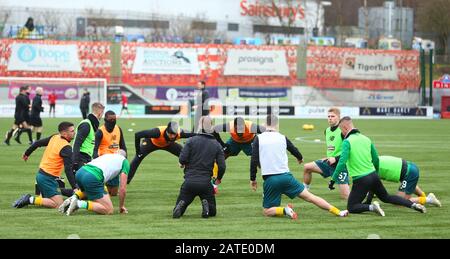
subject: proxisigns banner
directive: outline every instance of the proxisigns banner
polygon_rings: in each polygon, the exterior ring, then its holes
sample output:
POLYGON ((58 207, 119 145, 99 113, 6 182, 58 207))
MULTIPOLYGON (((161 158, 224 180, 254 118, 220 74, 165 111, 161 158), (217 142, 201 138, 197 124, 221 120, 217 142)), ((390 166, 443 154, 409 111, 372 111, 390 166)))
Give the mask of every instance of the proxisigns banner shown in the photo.
POLYGON ((81 72, 81 68, 78 53, 78 49, 76 45, 62 45, 40 44, 13 43, 11 49, 11 56, 9 60, 8 67, 8 71, 43 71, 47 72, 60 71, 81 72))
POLYGON ((253 50, 233 49, 229 49, 227 56, 227 61, 224 68, 224 75, 226 76, 230 75, 257 76, 289 76, 289 70, 286 58, 286 54, 285 50, 253 50))
POLYGON ((394 56, 378 55, 346 55, 344 58, 344 63, 341 68, 340 77, 343 79, 368 80, 390 80, 397 81, 399 80, 394 56))
POLYGON ((163 74, 186 75, 200 75, 200 69, 198 59, 198 55, 196 49, 186 49, 164 48, 150 48, 138 47, 136 51, 136 56, 132 71, 133 74, 163 74))

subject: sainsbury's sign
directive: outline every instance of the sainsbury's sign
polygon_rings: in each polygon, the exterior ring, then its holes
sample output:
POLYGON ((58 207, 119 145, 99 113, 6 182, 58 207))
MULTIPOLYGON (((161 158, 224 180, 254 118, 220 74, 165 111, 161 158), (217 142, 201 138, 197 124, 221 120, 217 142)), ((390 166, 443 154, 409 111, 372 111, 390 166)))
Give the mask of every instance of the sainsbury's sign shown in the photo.
POLYGON ((261 3, 257 0, 255 2, 251 2, 246 0, 242 0, 240 4, 241 12, 241 16, 262 17, 278 17, 280 16, 284 18, 289 18, 295 20, 305 20, 305 9, 301 5, 301 4, 289 6, 283 6, 279 5, 277 6, 275 2, 270 3, 266 4, 265 3, 261 3))

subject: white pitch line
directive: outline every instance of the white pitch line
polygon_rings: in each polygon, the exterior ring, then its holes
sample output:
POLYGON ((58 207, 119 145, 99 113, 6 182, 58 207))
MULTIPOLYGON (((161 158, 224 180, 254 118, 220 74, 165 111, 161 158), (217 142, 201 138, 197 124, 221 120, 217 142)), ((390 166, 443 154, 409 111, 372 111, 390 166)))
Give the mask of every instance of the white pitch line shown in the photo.
MULTIPOLYGON (((307 138, 311 138, 311 137, 296 137, 295 140, 296 141, 307 143, 321 144, 323 143, 322 140, 318 141, 315 140, 317 139, 311 140, 307 140, 307 138)), ((315 137, 312 137, 312 139, 313 138, 315 137)))

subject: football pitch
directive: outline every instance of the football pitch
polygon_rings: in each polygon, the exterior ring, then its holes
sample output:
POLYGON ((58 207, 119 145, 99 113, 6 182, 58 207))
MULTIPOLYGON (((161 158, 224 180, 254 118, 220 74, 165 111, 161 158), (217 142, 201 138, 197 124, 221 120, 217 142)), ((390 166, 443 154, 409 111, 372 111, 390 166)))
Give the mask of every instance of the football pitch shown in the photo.
MULTIPOLYGON (((26 133, 22 135, 22 146, 11 140, 11 146, 0 144, 0 219, 1 225, 0 238, 65 238, 76 235, 82 238, 140 238, 235 239, 240 238, 256 239, 351 238, 364 239, 371 235, 376 235, 383 239, 392 238, 450 238, 449 202, 450 198, 450 120, 355 120, 355 125, 364 134, 372 139, 380 154, 400 157, 416 163, 420 170, 419 186, 427 193, 434 192, 443 204, 442 208, 427 206, 427 214, 421 214, 413 210, 380 203, 386 214, 384 218, 371 213, 353 214, 346 218, 338 218, 300 199, 291 200, 284 195, 282 204, 292 203, 299 216, 296 221, 285 218, 267 218, 262 215, 262 178, 258 171, 258 188, 256 192, 251 191, 249 183, 249 158, 242 153, 227 160, 227 170, 216 197, 218 213, 215 218, 201 219, 201 207, 198 197, 181 219, 172 219, 172 212, 183 178, 183 172, 178 166, 178 159, 166 151, 157 151, 149 155, 141 164, 132 182, 127 189, 126 206, 130 213, 126 215, 118 215, 118 197, 112 197, 116 213, 111 216, 102 216, 82 210, 69 217, 62 215, 55 210, 30 206, 21 210, 10 207, 13 201, 26 193, 33 194, 36 174, 44 148, 37 149, 26 163, 20 158, 28 146, 26 133)), ((304 156, 304 163, 325 157, 325 148, 323 131, 327 126, 326 120, 292 120, 281 120, 280 131, 292 140, 304 156), (301 128, 304 123, 315 124, 315 129, 307 132, 301 128)), ((134 132, 147 129, 167 124, 168 119, 119 119, 118 123, 124 131, 130 161, 134 155, 134 132)), ((328 191, 328 180, 314 173, 311 192, 324 198, 340 209, 346 209, 346 202, 340 199, 338 190, 328 191)), ((57 124, 64 119, 44 119, 44 137, 57 132, 57 124)), ((290 170, 298 180, 302 181, 303 165, 298 165, 295 158, 290 156, 290 170)), ((3 135, 11 125, 14 119, 0 119, 0 131, 3 135)), ((390 193, 397 193, 398 183, 384 183, 390 193)), ((66 119, 77 124, 81 119, 66 119)), ((225 141, 229 137, 223 133, 222 137, 225 141)))

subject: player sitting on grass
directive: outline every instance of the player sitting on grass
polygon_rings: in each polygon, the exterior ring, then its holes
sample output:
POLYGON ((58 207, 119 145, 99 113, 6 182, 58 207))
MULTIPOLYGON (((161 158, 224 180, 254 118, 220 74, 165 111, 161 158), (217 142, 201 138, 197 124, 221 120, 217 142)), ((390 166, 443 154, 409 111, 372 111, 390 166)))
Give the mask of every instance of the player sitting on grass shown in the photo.
POLYGON ((40 191, 41 195, 36 197, 26 194, 16 201, 14 202, 13 207, 17 208, 21 208, 28 205, 32 205, 41 206, 49 208, 56 208, 63 203, 63 198, 58 190, 58 180, 60 179, 62 167, 64 167, 67 178, 72 188, 76 189, 77 187, 74 175, 72 169, 72 150, 70 143, 75 134, 74 124, 67 122, 61 122, 58 127, 59 133, 48 138, 42 139, 36 142, 26 150, 23 156, 23 160, 27 161, 32 153, 39 147, 46 146, 39 168, 36 178, 37 186, 40 191))
POLYGON ((294 178, 290 172, 288 165, 288 159, 286 150, 296 157, 299 164, 303 162, 303 157, 299 151, 287 137, 278 132, 278 117, 274 115, 267 115, 267 128, 265 132, 254 138, 250 170, 250 184, 253 191, 256 191, 257 187, 256 175, 258 166, 260 166, 262 176, 264 180, 263 201, 263 212, 265 216, 287 216, 293 219, 297 219, 297 213, 293 210, 291 204, 284 207, 280 207, 282 193, 292 199, 299 197, 337 216, 344 217, 348 215, 348 211, 341 211, 323 199, 311 193, 300 183, 294 178))
MULTIPOLYGON (((307 189, 309 189, 312 181, 312 173, 317 173, 326 178, 331 176, 335 169, 341 153, 343 138, 339 125, 340 115, 340 110, 337 108, 330 108, 328 111, 328 118, 327 116, 329 127, 325 131, 326 145, 327 147, 326 158, 321 159, 305 164, 304 167, 303 183, 307 189)), ((341 199, 347 199, 350 193, 348 172, 344 166, 343 172, 339 172, 338 181, 341 199)))

